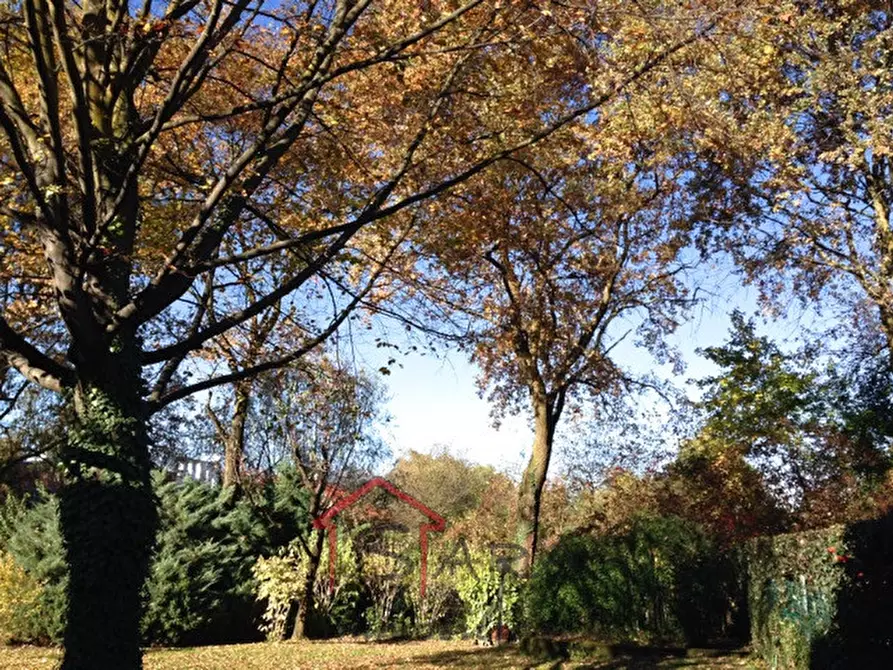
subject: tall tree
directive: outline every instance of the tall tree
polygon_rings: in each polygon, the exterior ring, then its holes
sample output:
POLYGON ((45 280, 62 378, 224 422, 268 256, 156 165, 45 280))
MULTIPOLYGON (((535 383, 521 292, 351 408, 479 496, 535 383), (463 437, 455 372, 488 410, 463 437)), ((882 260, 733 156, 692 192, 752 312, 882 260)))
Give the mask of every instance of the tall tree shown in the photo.
POLYGON ((436 310, 442 310, 466 325, 461 334, 482 371, 480 386, 489 391, 497 413, 529 408, 535 439, 519 490, 519 540, 528 550, 528 567, 535 557, 540 507, 557 427, 568 402, 623 392, 655 383, 623 365, 615 349, 633 332, 635 343, 651 351, 661 362, 673 358, 663 340, 676 326, 690 300, 684 281, 689 206, 683 186, 684 161, 680 163, 675 148, 640 130, 652 121, 637 113, 644 102, 627 100, 605 112, 609 118, 563 143, 551 143, 538 154, 553 159, 547 165, 526 154, 449 195, 437 205, 474 221, 419 241, 419 264, 403 277, 412 286, 414 276, 425 277, 414 286, 436 310))
POLYGON ((575 26, 599 24, 604 11, 627 12, 625 2, 540 6, 525 0, 408 3, 395 0, 335 0, 265 3, 261 0, 176 0, 136 3, 113 0, 25 0, 0 8, 0 146, 3 229, 5 278, 15 296, 35 296, 40 329, 22 326, 29 315, 6 304, 0 324, 0 353, 27 380, 63 395, 76 418, 62 455, 68 474, 61 496, 61 522, 70 570, 64 668, 138 668, 140 597, 158 518, 150 487, 149 415, 191 393, 234 382, 295 362, 337 328, 363 293, 343 299, 335 317, 320 322, 315 280, 322 270, 369 283, 411 210, 557 131, 566 132, 666 59, 699 39, 714 23, 698 11, 672 41, 627 50, 619 60, 574 35, 575 26), (189 361, 284 300, 300 308, 303 334, 232 370, 200 365, 178 374, 189 361), (256 292, 223 316, 206 309, 210 300, 230 293, 232 272, 249 262, 286 256, 295 259, 286 277, 251 276, 256 292), (542 45, 548 45, 549 58, 537 60, 542 45))
MULTIPOLYGON (((231 402, 225 403, 228 407, 214 408, 209 394, 207 412, 223 445, 223 459, 222 486, 230 488, 240 489, 244 472, 244 455, 246 444, 246 432, 254 392, 255 380, 249 377, 235 382, 227 390, 231 391, 231 402), (221 416, 221 409, 228 410, 228 416, 221 416)), ((217 348, 228 369, 235 372, 246 365, 252 365, 273 344, 270 339, 283 315, 277 305, 269 310, 248 320, 239 331, 217 343, 217 348)), ((257 296, 251 283, 245 280, 244 269, 240 269, 243 289, 249 300, 256 300, 257 296)), ((219 309, 215 301, 213 308, 219 309)))

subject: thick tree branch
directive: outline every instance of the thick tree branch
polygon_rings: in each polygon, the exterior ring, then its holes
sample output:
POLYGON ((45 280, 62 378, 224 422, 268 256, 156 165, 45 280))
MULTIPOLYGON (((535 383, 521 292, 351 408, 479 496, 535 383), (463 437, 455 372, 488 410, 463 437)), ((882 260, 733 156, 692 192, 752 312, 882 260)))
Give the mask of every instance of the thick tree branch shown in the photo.
POLYGON ((297 349, 285 355, 223 375, 180 388, 165 395, 151 405, 153 412, 169 404, 197 392, 225 384, 233 383, 256 376, 264 372, 284 367, 302 358, 324 342, 334 333, 374 287, 393 255, 401 245, 410 229, 407 229, 370 276, 366 281, 363 289, 357 292, 348 303, 332 320, 326 328, 297 349))
POLYGON ((9 364, 13 367, 28 380, 54 392, 61 392, 64 388, 73 386, 75 379, 74 371, 58 363, 47 356, 14 330, 4 318, 0 316, 0 349, 9 364))

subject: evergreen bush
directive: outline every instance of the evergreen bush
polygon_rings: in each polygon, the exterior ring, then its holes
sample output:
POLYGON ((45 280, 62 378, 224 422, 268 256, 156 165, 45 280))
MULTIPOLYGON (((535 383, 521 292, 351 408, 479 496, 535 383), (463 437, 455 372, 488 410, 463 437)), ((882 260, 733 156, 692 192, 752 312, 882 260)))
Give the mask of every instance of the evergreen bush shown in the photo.
POLYGON ((729 634, 727 624, 739 587, 730 557, 720 552, 698 526, 674 517, 641 516, 635 519, 626 532, 604 536, 568 535, 537 561, 522 600, 526 627, 536 631, 555 634, 585 633, 609 638, 653 642, 698 643, 729 634))
POLYGON ((245 498, 236 499, 230 492, 193 480, 167 481, 162 473, 156 473, 154 482, 160 508, 160 524, 155 553, 146 587, 146 606, 142 622, 144 640, 148 643, 165 645, 204 644, 257 639, 254 586, 251 568, 258 554, 269 550, 269 535, 259 510, 245 498))
MULTIPOLYGON (((259 639, 258 623, 261 610, 255 600, 256 585, 251 569, 259 556, 274 553, 277 543, 292 539, 306 523, 302 492, 288 475, 247 491, 243 496, 195 480, 173 481, 159 471, 153 475, 153 485, 159 504, 160 524, 149 578, 145 587, 146 600, 142 624, 145 644, 170 645, 205 644, 259 639)), ((65 620, 66 565, 59 527, 58 500, 43 491, 31 499, 8 497, 0 508, 0 548, 40 588, 36 606, 17 608, 23 612, 15 617, 18 642, 61 643, 65 620)))

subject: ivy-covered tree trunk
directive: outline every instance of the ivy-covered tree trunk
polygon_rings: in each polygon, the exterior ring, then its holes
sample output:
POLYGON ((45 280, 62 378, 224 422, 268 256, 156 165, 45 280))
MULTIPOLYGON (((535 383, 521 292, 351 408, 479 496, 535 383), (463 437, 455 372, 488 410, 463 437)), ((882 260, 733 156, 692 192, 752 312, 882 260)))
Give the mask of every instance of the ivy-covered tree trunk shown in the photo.
POLYGON ((157 523, 157 513, 150 482, 150 465, 145 417, 139 391, 141 387, 136 358, 132 351, 109 355, 101 366, 93 366, 94 375, 81 379, 70 400, 75 419, 63 454, 68 473, 60 498, 60 520, 69 569, 63 670, 132 669, 141 668, 140 641, 141 593, 148 569, 157 523))

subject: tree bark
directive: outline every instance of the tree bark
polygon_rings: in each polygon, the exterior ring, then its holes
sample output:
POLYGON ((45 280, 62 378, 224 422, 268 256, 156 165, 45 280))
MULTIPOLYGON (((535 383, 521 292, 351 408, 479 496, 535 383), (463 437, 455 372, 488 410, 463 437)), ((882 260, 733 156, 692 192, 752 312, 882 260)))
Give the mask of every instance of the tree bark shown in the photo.
POLYGON ((307 637, 310 614, 315 607, 314 586, 325 544, 326 534, 322 531, 314 531, 315 539, 311 553, 308 557, 308 568, 305 580, 304 597, 299 609, 292 637, 296 639, 303 639, 307 637))
POLYGON ((157 525, 157 513, 150 480, 149 445, 142 402, 139 396, 141 381, 133 348, 122 353, 107 355, 101 365, 86 367, 95 371, 89 378, 81 379, 70 400, 76 418, 62 455, 68 471, 60 496, 60 521, 68 568, 67 623, 64 638, 63 670, 141 669, 140 634, 141 590, 148 571, 157 525))
POLYGON ((243 382, 235 386, 235 397, 229 433, 224 442, 224 462, 223 487, 233 487, 237 489, 241 486, 242 466, 244 451, 245 427, 250 406, 251 386, 250 382, 243 382))
POLYGON ((539 521, 542 493, 546 479, 553 445, 554 427, 558 417, 545 394, 535 393, 533 397, 534 419, 534 438, 531 455, 520 484, 519 493, 517 540, 526 552, 521 561, 521 571, 523 575, 528 575, 534 563, 537 547, 539 527, 539 521))

